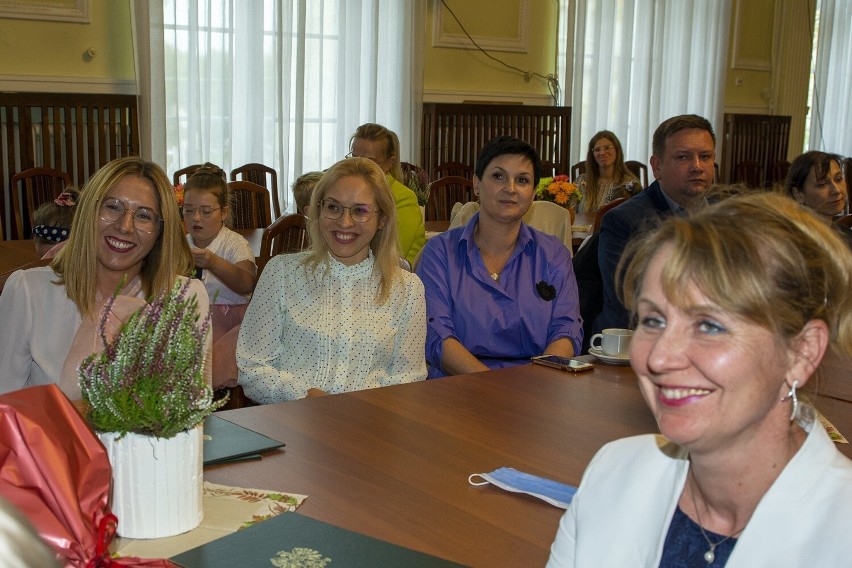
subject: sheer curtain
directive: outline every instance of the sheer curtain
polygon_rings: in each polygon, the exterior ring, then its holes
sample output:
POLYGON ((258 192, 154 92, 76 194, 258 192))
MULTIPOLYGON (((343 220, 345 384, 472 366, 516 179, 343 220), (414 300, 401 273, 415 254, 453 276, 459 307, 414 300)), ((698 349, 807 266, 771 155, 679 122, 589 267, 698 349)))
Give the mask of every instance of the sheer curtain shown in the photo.
POLYGON ((852 90, 852 29, 849 24, 852 20, 852 0, 820 0, 818 33, 813 92, 813 104, 809 142, 809 150, 819 150, 848 155, 852 154, 852 106, 849 101, 852 90))
MULTIPOLYGON (((588 141, 596 131, 605 129, 613 131, 619 138, 625 151, 625 159, 649 163, 652 133, 661 121, 678 114, 696 113, 710 120, 719 135, 722 120, 731 0, 589 0, 563 3, 563 19, 573 22, 573 63, 567 56, 560 75, 573 77, 570 92, 566 87, 566 102, 572 106, 572 156, 578 161, 585 159, 588 141)), ((562 33, 566 41, 570 41, 568 33, 562 33)))
POLYGON ((400 138, 403 160, 414 159, 418 151, 422 72, 425 0, 401 2, 390 0, 161 0, 144 9, 137 4, 134 12, 138 22, 150 24, 150 48, 138 40, 141 68, 150 69, 150 87, 140 94, 153 102, 150 106, 152 130, 163 124, 166 137, 152 136, 152 156, 172 172, 187 165, 211 161, 227 170, 251 162, 260 162, 278 170, 280 201, 292 209, 289 187, 296 176, 308 171, 325 169, 348 153, 348 139, 362 122, 379 122, 396 131, 400 138), (164 87, 164 104, 157 104, 157 89, 164 87), (162 32, 162 45, 157 46, 158 29, 162 32))

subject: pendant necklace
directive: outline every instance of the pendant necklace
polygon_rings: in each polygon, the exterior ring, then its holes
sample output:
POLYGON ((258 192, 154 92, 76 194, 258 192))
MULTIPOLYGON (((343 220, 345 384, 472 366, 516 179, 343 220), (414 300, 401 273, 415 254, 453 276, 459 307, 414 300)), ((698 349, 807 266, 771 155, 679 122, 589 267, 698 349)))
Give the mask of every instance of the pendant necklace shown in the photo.
POLYGON ((702 535, 710 548, 702 555, 709 566, 711 564, 715 561, 715 551, 717 547, 730 539, 735 537, 744 531, 745 526, 733 533, 714 543, 708 536, 705 531, 701 522, 700 516, 695 498, 695 491, 690 488, 690 493, 696 516, 698 525, 702 535))

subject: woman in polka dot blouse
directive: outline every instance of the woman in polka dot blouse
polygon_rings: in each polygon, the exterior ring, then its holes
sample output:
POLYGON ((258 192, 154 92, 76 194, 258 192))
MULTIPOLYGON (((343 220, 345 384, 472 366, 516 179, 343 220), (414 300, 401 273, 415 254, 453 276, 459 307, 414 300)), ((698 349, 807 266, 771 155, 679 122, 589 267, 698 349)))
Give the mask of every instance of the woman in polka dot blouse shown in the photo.
POLYGON ((243 322, 237 346, 239 381, 248 397, 263 404, 306 397, 309 388, 334 393, 384 386, 426 379, 424 348, 426 331, 424 289, 418 276, 401 269, 393 195, 380 168, 367 158, 349 158, 335 164, 323 176, 312 193, 307 222, 312 248, 300 253, 277 255, 264 267, 243 322))

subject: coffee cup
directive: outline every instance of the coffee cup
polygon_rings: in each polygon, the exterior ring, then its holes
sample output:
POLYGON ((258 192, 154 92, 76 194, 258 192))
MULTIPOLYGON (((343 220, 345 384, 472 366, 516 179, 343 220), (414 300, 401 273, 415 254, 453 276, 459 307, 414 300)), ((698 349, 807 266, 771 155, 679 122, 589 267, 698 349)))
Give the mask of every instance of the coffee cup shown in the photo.
POLYGON ((633 330, 616 328, 606 328, 600 333, 592 336, 590 343, 591 347, 600 351, 606 355, 620 357, 625 357, 629 356, 629 351, 630 341, 633 334, 633 330))

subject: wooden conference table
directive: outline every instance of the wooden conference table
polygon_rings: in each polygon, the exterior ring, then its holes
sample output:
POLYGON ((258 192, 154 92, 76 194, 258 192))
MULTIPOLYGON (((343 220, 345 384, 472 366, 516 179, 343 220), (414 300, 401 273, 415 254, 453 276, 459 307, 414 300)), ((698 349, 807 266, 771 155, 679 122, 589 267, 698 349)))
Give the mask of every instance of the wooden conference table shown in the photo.
MULTIPOLYGON (((471 566, 544 566, 562 511, 531 497, 509 493, 492 487, 472 487, 467 476, 507 466, 577 486, 593 454, 606 442, 626 436, 657 431, 656 425, 640 394, 632 368, 597 364, 595 371, 576 375, 532 365, 424 382, 221 412, 221 417, 285 442, 286 448, 265 454, 262 460, 216 466, 205 470, 205 479, 219 484, 286 491, 309 495, 298 511, 309 517, 471 566)), ((817 399, 817 407, 846 435, 852 437, 852 403, 834 399, 817 399)), ((852 456, 849 445, 840 446, 842 452, 852 456)))

